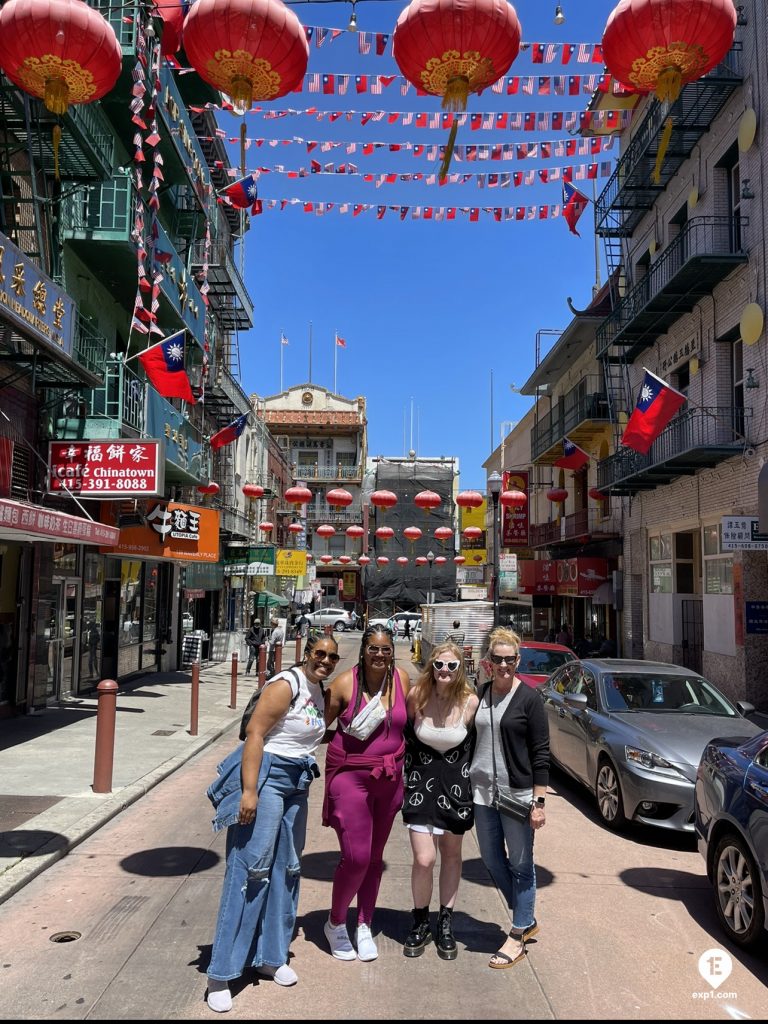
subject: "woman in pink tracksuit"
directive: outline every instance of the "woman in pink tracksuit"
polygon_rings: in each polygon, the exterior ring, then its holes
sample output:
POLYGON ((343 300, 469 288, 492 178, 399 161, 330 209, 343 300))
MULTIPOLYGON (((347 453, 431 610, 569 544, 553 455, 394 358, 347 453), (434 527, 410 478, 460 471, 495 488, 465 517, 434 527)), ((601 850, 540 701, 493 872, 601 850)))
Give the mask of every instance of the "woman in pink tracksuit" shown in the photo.
POLYGON ((396 668, 394 634, 384 626, 371 626, 363 634, 358 665, 340 675, 326 691, 326 725, 338 719, 337 731, 327 750, 323 823, 336 829, 342 855, 334 876, 331 912, 323 929, 334 957, 344 960, 375 960, 378 954, 370 929, 383 869, 383 851, 403 799, 404 732, 407 720, 406 700, 410 680, 405 672, 396 668), (348 935, 346 923, 349 906, 357 896, 356 952, 348 935), (378 722, 369 735, 364 735, 372 722, 378 722), (370 717, 367 726, 361 719, 370 717))

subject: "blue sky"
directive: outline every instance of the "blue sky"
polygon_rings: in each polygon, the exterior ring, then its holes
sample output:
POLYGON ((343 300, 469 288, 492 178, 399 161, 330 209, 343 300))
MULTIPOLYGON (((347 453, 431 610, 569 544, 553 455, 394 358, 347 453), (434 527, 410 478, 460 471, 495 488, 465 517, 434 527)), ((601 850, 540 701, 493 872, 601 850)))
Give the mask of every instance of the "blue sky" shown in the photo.
MULTIPOLYGON (((570 234, 563 219, 497 222, 482 213, 477 224, 460 215, 453 222, 400 219, 390 210, 380 222, 374 213, 315 216, 295 206, 254 217, 245 245, 245 275, 255 306, 254 329, 239 338, 244 388, 266 396, 280 390, 280 331, 290 340, 283 350, 285 387, 306 382, 309 371, 309 325, 312 321, 312 381, 334 388, 334 331, 346 339, 346 349, 338 349, 338 392, 368 398, 370 455, 403 455, 411 440, 410 401, 414 401, 413 442, 420 456, 459 456, 463 487, 483 487, 482 463, 499 440, 501 423, 522 418, 532 401, 511 392, 510 383, 523 384, 535 366, 535 333, 541 328, 563 328, 570 320, 566 296, 580 308, 588 303, 595 274, 591 205, 580 221, 581 239, 570 234), (491 371, 494 379, 494 428, 490 416, 491 371)), ((298 180, 271 172, 260 177, 260 197, 356 203, 449 206, 513 206, 561 202, 562 182, 503 189, 479 189, 474 182, 440 187, 407 181, 377 187, 349 175, 314 175, 298 180)), ((446 131, 339 119, 333 123, 304 115, 268 120, 253 112, 245 118, 248 138, 444 143, 446 131)), ((554 26, 555 3, 548 0, 521 0, 516 4, 525 42, 599 42, 611 0, 562 0, 566 24, 554 26)), ((309 166, 310 160, 356 163, 360 172, 435 173, 438 164, 405 152, 347 156, 342 148, 325 153, 296 145, 249 147, 246 170, 281 164, 292 169, 309 166)), ((380 96, 356 93, 353 85, 344 97, 296 93, 272 104, 275 109, 316 107, 326 110, 440 111, 439 99, 401 94, 396 82, 380 96)), ((351 32, 318 48, 311 43, 308 72, 379 75, 400 74, 392 56, 361 56, 351 32)), ((469 111, 584 110, 589 96, 493 95, 471 96, 469 111)), ((362 0, 357 5, 359 31, 391 32, 404 4, 362 0)), ((351 9, 349 2, 292 5, 303 24, 345 28, 351 9)), ((457 145, 569 138, 566 132, 472 131, 460 128, 457 145)), ((529 52, 519 54, 508 75, 596 74, 599 64, 532 64, 529 52)), ((458 171, 514 171, 587 162, 590 157, 455 164, 458 171)), ((236 135, 240 121, 226 116, 221 123, 236 135)), ((231 146, 232 161, 239 164, 239 147, 231 146)), ((617 147, 597 160, 615 159, 617 147)), ((591 196, 591 182, 581 185, 591 196)))

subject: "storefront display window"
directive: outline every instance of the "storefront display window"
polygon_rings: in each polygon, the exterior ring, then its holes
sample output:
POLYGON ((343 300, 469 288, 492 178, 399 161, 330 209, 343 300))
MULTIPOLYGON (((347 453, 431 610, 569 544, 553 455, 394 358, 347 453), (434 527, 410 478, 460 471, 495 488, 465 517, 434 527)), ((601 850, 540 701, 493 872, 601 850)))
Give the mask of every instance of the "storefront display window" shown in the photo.
POLYGON ((103 631, 104 624, 103 615, 103 587, 104 579, 103 558, 98 554, 87 552, 84 559, 80 671, 80 690, 90 690, 100 681, 103 631))
POLYGON ((75 574, 77 571, 77 546, 72 544, 57 543, 53 545, 53 570, 55 574, 75 574))
POLYGON ((119 643, 121 647, 141 643, 141 633, 142 591, 141 592, 142 565, 141 561, 131 561, 123 560, 121 567, 120 603, 119 626, 119 643))
POLYGON ((672 537, 668 534, 649 537, 650 580, 650 593, 672 593, 673 589, 672 556, 672 537))

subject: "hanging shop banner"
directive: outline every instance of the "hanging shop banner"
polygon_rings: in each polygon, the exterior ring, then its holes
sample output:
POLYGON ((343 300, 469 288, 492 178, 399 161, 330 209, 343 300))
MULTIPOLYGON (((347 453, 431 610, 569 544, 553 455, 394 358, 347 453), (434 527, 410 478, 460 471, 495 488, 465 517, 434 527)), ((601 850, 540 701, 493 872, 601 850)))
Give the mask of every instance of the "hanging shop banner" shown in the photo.
POLYGON ((94 545, 115 544, 120 534, 116 527, 84 518, 57 511, 12 500, 0 499, 0 539, 15 541, 62 540, 72 543, 94 545))
POLYGON ((460 553, 466 560, 466 564, 470 567, 480 568, 487 563, 486 525, 487 507, 487 502, 485 498, 478 508, 468 508, 462 507, 460 515, 461 543, 460 553), (481 536, 474 538, 468 538, 463 535, 463 531, 468 527, 479 528, 482 532, 481 536))
POLYGON ((602 558, 572 558, 557 561, 557 594, 565 596, 592 597, 600 585, 610 578, 607 560, 602 558))
POLYGON ((148 388, 147 393, 147 433, 152 436, 165 438, 165 458, 176 466, 201 479, 209 473, 203 473, 202 456, 203 448, 198 431, 193 427, 189 421, 153 388, 148 388))
POLYGON ((543 595, 557 593, 557 571, 558 563, 554 561, 525 559, 518 559, 518 585, 517 590, 519 594, 543 595))
POLYGON ((127 497, 163 496, 164 490, 165 459, 163 442, 159 440, 131 440, 119 441, 113 440, 90 440, 83 442, 49 442, 48 493, 72 492, 87 497, 123 499, 127 497))
POLYGON ((172 502, 149 502, 146 506, 145 525, 123 527, 120 531, 120 539, 117 547, 104 552, 123 555, 133 555, 140 558, 200 562, 219 562, 219 512, 212 509, 172 502))
MULTIPOLYGON (((505 505, 502 510, 501 542, 503 547, 514 548, 527 548, 529 541, 529 522, 528 503, 521 508, 512 508, 505 505)), ((529 474, 527 470, 517 470, 503 472, 503 490, 519 490, 528 495, 529 491, 529 474)))
POLYGON ((74 301, 54 281, 42 273, 34 263, 4 235, 0 232, 0 309, 24 336, 40 342, 49 349, 54 349, 57 353, 72 357, 75 311, 74 301))
POLYGON ((357 587, 358 573, 351 571, 345 571, 342 575, 342 580, 341 597, 345 600, 354 600, 357 593, 357 587))
POLYGON ((307 570, 307 554, 305 550, 293 549, 278 549, 276 553, 276 576, 293 577, 303 576, 307 570))

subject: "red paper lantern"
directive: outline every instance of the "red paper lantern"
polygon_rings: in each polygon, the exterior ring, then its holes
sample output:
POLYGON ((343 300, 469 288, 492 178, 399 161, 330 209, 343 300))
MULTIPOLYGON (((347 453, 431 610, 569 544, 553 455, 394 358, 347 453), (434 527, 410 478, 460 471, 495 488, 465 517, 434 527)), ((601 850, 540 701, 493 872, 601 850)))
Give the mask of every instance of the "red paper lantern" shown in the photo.
POLYGON ((437 556, 434 560, 434 564, 440 566, 447 564, 447 558, 444 556, 437 556))
POLYGON ((329 505, 336 508, 343 508, 349 506, 353 501, 353 495, 345 489, 341 488, 336 488, 327 492, 326 496, 326 500, 329 505))
POLYGON ((378 508, 385 510, 392 507, 397 504, 397 496, 392 492, 388 490, 377 490, 372 493, 370 500, 372 505, 378 508))
POLYGON ((565 502, 568 496, 568 491, 564 488, 552 488, 545 493, 548 500, 554 503, 561 503, 565 502))
POLYGON ((428 559, 424 556, 419 556, 415 558, 415 565, 418 567, 422 567, 428 565, 428 559))
POLYGON ((594 487, 589 489, 588 493, 590 498, 596 501, 602 502, 606 500, 609 495, 602 493, 598 488, 594 487))
POLYGON ((342 555, 337 559, 341 564, 348 565, 352 560, 350 556, 346 555, 342 555))
POLYGON ((285 491, 284 497, 286 501, 298 508, 302 505, 309 503, 312 499, 312 493, 307 487, 301 486, 292 486, 285 491))
POLYGON ((383 567, 389 564, 389 558, 385 556, 380 556, 375 559, 378 567, 383 567))
POLYGON ((160 17, 163 22, 163 27, 161 43, 161 52, 163 56, 171 56, 177 52, 181 44, 181 39, 185 14, 185 4, 180 0, 156 0, 153 15, 160 17))
POLYGON ((316 534, 323 539, 328 539, 336 534, 336 530, 331 524, 321 524, 316 529, 316 534))
POLYGON ((414 498, 415 505, 428 513, 439 506, 442 500, 439 494, 431 490, 425 490, 418 493, 414 498))
POLYGON ((655 92, 660 100, 676 100, 683 85, 703 76, 720 62, 733 44, 737 13, 732 0, 621 0, 610 14, 603 34, 602 45, 603 58, 610 73, 619 81, 642 93, 655 92))
MULTIPOLYGON (((506 73, 519 52, 521 29, 515 9, 505 0, 413 0, 399 17, 393 36, 393 55, 403 75, 417 88, 442 98, 443 110, 466 111, 468 96, 490 86, 506 73)), ((455 117, 440 173, 442 179, 447 173, 456 137, 457 121, 455 117)))
POLYGON ((520 508, 525 506, 528 502, 528 498, 525 492, 517 489, 503 491, 500 496, 499 501, 502 507, 520 508))
POLYGON ((347 537, 354 539, 358 539, 363 537, 365 533, 364 527, 357 525, 352 525, 347 528, 345 532, 347 537))
POLYGON ((289 533, 295 534, 299 534, 303 532, 304 528, 301 523, 296 522, 291 522, 287 528, 289 533))
POLYGON ((325 554, 320 556, 320 561, 325 564, 330 564, 333 560, 333 556, 329 554, 325 554))
POLYGON ((452 528, 445 526, 435 528, 434 535, 441 543, 452 538, 454 533, 452 528))
POLYGON ((0 11, 0 67, 12 82, 29 94, 42 99, 48 109, 55 114, 64 114, 69 105, 89 103, 101 98, 114 87, 122 67, 122 50, 112 27, 99 12, 80 0, 9 0, 0 11))
POLYGON ((480 492, 473 490, 467 490, 459 493, 456 498, 456 503, 459 507, 472 509, 481 507, 484 499, 480 492))
POLYGON ((394 536, 394 531, 391 527, 385 526, 381 526, 376 529, 375 534, 378 539, 384 543, 393 538, 394 536))
POLYGON ((262 498, 264 494, 264 489, 261 485, 246 483, 242 488, 243 495, 252 500, 256 500, 262 498))
POLYGON ((359 565, 366 566, 371 562, 371 558, 369 556, 361 554, 357 560, 359 565))
POLYGON ((307 68, 309 49, 305 31, 295 14, 279 0, 197 0, 190 10, 184 23, 183 35, 185 52, 190 63, 204 81, 230 96, 236 113, 245 114, 255 101, 276 99, 289 93, 302 82, 307 68))
POLYGON ((460 555, 456 555, 453 560, 455 564, 459 566, 465 564, 466 560, 465 556, 460 555))
POLYGON ((274 529, 274 524, 269 521, 264 521, 259 524, 258 528, 261 533, 267 534, 271 533, 274 529))
POLYGON ((214 481, 211 481, 206 484, 200 484, 196 487, 198 492, 205 495, 214 495, 220 492, 219 484, 214 481))
POLYGON ((482 538, 483 532, 481 528, 473 526, 468 526, 462 532, 462 536, 469 540, 477 540, 482 538))
POLYGON ((415 526, 409 526, 404 529, 403 532, 404 537, 412 543, 415 543, 422 535, 422 530, 415 526))
POLYGON ((398 566, 404 567, 409 564, 409 559, 404 556, 400 556, 396 559, 398 566))

